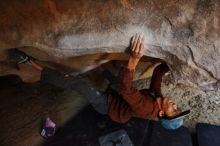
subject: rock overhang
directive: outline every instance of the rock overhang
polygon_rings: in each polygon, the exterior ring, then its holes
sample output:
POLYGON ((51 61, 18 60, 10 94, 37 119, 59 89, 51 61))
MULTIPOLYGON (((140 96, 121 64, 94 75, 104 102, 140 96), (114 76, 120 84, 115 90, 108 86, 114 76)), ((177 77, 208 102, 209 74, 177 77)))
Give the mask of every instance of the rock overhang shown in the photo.
MULTIPOLYGON (((26 46, 34 48, 48 55, 45 59, 59 64, 60 60, 74 57, 84 55, 100 53, 118 53, 125 52, 129 45, 131 36, 138 32, 144 33, 146 40, 146 45, 145 55, 163 60, 167 63, 170 68, 175 81, 189 85, 195 85, 204 90, 219 90, 220 67, 219 69, 220 46, 219 33, 220 3, 218 0, 204 1, 193 0, 193 1, 177 1, 172 0, 166 1, 161 0, 153 1, 146 1, 142 0, 138 1, 127 0, 99 1, 101 0, 75 1, 68 0, 60 1, 55 0, 25 1, 22 4, 15 0, 9 2, 5 1, 0 2, 1 13, 0 28, 0 44, 1 54, 7 53, 7 49, 18 47, 17 48, 26 46)), ((35 56, 41 56, 30 50, 30 55, 35 56)), ((1 60, 6 59, 3 56, 1 60)))

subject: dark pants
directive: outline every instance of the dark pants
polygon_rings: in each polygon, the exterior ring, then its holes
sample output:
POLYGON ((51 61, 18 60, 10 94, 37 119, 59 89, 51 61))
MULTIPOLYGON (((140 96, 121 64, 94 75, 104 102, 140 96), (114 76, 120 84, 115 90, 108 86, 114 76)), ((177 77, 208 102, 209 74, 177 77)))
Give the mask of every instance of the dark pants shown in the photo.
POLYGON ((51 84, 60 88, 67 89, 75 90, 83 96, 87 98, 87 99, 94 108, 95 110, 101 114, 107 114, 108 110, 108 101, 107 94, 103 94, 87 84, 83 78, 79 76, 70 76, 66 77, 66 76, 54 70, 48 68, 44 68, 41 73, 41 80, 42 82, 51 84))
MULTIPOLYGON (((93 88, 94 87, 89 86, 83 78, 79 76, 71 76, 67 77, 54 70, 52 70, 48 68, 44 68, 41 74, 41 81, 51 84, 64 89, 68 89, 74 90, 81 94, 83 96, 87 98, 90 103, 94 108, 96 111, 102 114, 107 114, 108 112, 108 94, 103 94, 93 88)), ((155 69, 152 76, 150 88, 148 91, 149 93, 153 93, 153 97, 162 97, 161 90, 161 86, 162 78, 165 73, 169 71, 168 67, 164 62, 157 67, 155 69)), ((113 83, 112 83, 110 88, 115 92, 111 92, 111 93, 114 97, 113 93, 117 94, 117 87, 116 89, 117 83, 117 78, 112 76, 112 75, 108 73, 106 74, 106 78, 112 78, 109 80, 113 80, 113 83)))

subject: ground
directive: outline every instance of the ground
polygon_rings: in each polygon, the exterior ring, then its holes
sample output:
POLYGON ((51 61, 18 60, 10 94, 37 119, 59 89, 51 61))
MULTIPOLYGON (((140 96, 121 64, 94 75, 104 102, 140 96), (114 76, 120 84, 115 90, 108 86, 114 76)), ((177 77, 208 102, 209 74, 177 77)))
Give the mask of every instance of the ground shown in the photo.
MULTIPOLYGON (((0 82, 5 86, 0 86, 0 115, 1 117, 0 122, 1 126, 0 141, 0 145, 7 146, 39 146, 43 140, 39 134, 39 129, 42 118, 49 115, 56 124, 58 128, 63 125, 72 117, 82 109, 88 103, 86 99, 73 91, 65 90, 61 90, 49 85, 46 85, 39 82, 30 84, 19 82, 16 84, 7 86, 8 83, 0 82)), ((162 89, 164 96, 169 96, 183 109, 191 109, 190 115, 185 118, 184 125, 189 128, 193 132, 195 129, 195 124, 198 122, 220 125, 220 117, 219 113, 220 109, 220 95, 215 92, 204 92, 198 89, 191 87, 187 87, 180 84, 175 85, 172 81, 171 75, 169 73, 163 78, 162 89)), ((134 81, 135 85, 139 88, 146 88, 149 84, 150 78, 134 81)), ((88 79, 92 77, 96 84, 98 79, 97 72, 88 72, 84 77, 88 79), (95 73, 97 78, 94 78, 94 73, 95 73)))
MULTIPOLYGON (((220 93, 218 93, 214 91, 205 92, 200 89, 193 87, 188 87, 184 85, 180 84, 175 85, 172 81, 173 81, 170 72, 163 77, 162 88, 162 92, 164 96, 168 96, 169 97, 174 101, 175 101, 180 109, 185 110, 190 109, 191 113, 184 119, 184 125, 190 129, 190 131, 194 132, 196 123, 200 122, 203 123, 208 123, 218 125, 220 125, 220 113, 219 115, 220 107, 220 93)), ((137 81, 136 86, 140 88, 145 88, 149 86, 150 80, 151 79, 147 79, 143 80, 137 81)))
POLYGON ((61 90, 49 85, 45 85, 38 82, 31 84, 19 83, 19 84, 4 88, 0 88, 0 117, 1 115, 0 122, 1 127, 0 140, 0 146, 40 146, 44 139, 40 135, 40 124, 42 120, 45 116, 50 116, 52 120, 56 122, 57 128, 63 125, 83 107, 87 104, 87 100, 75 92, 73 92, 66 90, 61 90))
POLYGON ((162 86, 163 95, 172 97, 173 100, 178 104, 180 108, 185 109, 190 109, 191 111, 190 115, 185 118, 185 120, 184 125, 190 129, 192 131, 196 130, 195 129, 195 124, 199 122, 206 123, 214 124, 216 125, 220 125, 220 112, 219 114, 220 108, 220 93, 218 93, 214 91, 205 92, 200 89, 193 87, 188 87, 181 84, 174 85, 171 81, 171 76, 167 75, 164 79, 162 86))

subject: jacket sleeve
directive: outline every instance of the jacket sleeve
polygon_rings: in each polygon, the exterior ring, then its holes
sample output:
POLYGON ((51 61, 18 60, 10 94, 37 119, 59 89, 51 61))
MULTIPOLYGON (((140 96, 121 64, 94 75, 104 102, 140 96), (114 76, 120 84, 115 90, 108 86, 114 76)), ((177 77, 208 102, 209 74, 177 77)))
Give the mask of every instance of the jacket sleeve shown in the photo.
POLYGON ((134 71, 135 70, 130 70, 124 67, 120 70, 118 78, 118 91, 126 102, 130 105, 131 109, 137 114, 142 117, 145 118, 149 116, 156 117, 159 109, 156 103, 150 96, 146 95, 142 95, 139 90, 138 90, 133 86, 132 82, 134 71))
POLYGON ((161 64, 154 69, 153 74, 151 80, 150 88, 154 93, 156 97, 162 97, 161 88, 162 76, 163 78, 164 74, 168 72, 169 70, 168 66, 164 63, 161 64))
POLYGON ((117 122, 119 123, 123 123, 127 122, 130 118, 134 116, 134 114, 132 110, 128 104, 122 99, 118 97, 117 99, 117 97, 113 97, 111 94, 108 98, 108 114, 111 118, 112 120, 117 122))

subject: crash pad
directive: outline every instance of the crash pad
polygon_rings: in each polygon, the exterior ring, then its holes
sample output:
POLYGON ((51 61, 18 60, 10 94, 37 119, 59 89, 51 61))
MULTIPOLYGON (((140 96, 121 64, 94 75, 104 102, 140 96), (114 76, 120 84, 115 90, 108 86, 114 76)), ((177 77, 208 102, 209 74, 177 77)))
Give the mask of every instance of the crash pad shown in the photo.
POLYGON ((102 115, 98 113, 93 109, 91 104, 84 109, 77 115, 67 122, 64 126, 59 128, 56 133, 54 137, 45 142, 43 146, 59 146, 61 145, 70 146, 74 145, 79 146, 100 146, 100 138, 104 137, 109 134, 111 134, 117 131, 125 131, 134 146, 188 146, 192 146, 190 134, 187 128, 183 127, 176 130, 168 130, 162 127, 160 123, 158 122, 137 118, 133 118, 126 123, 122 124, 117 123, 113 121, 106 115, 102 115))
POLYGON ((220 146, 220 137, 219 139, 220 133, 220 126, 213 125, 202 123, 198 123, 196 127, 196 129, 198 144, 200 146, 220 146))
POLYGON ((148 137, 145 142, 144 145, 151 146, 192 146, 192 142, 191 137, 189 130, 185 127, 183 127, 183 126, 175 130, 169 130, 164 128, 160 123, 161 122, 150 121, 148 131, 148 137))
POLYGON ((126 123, 122 124, 117 123, 113 121, 106 115, 102 115, 96 112, 92 107, 93 106, 88 106, 83 110, 78 114, 78 115, 74 117, 66 124, 58 129, 54 137, 46 141, 43 145, 44 146, 62 146, 60 145, 69 146, 74 146, 72 145, 81 146, 99 146, 99 138, 107 134, 120 130, 125 130, 129 136, 134 146, 142 146, 145 138, 147 136, 149 124, 149 120, 134 118, 130 120, 126 123))

